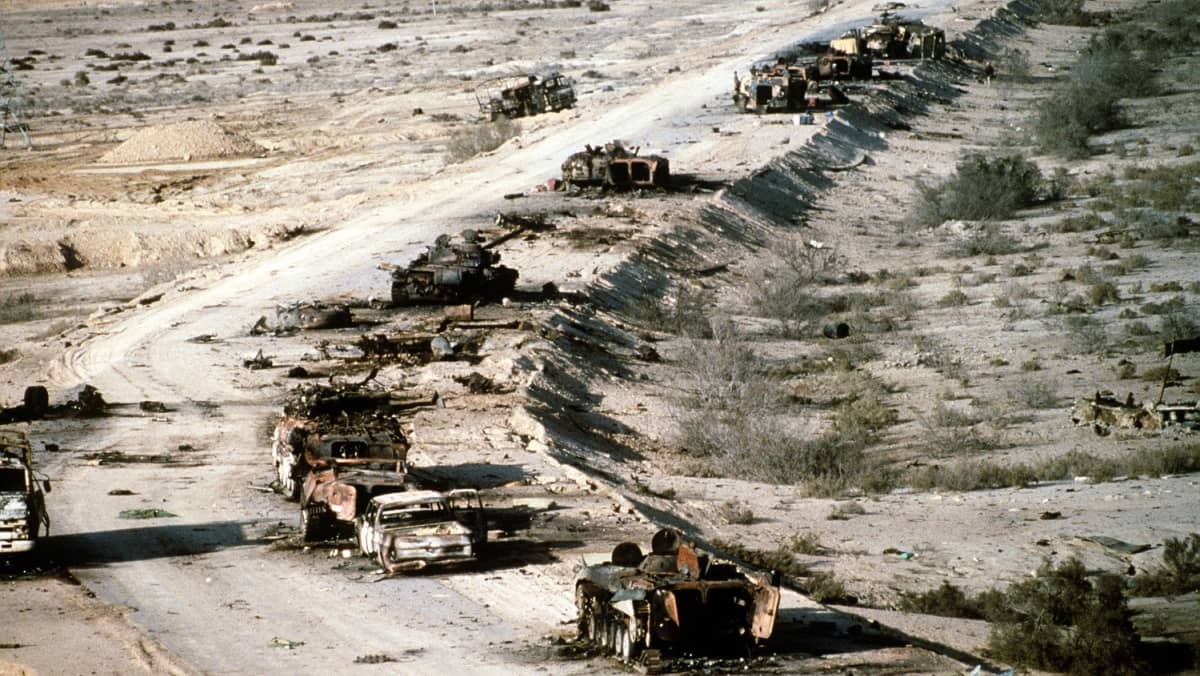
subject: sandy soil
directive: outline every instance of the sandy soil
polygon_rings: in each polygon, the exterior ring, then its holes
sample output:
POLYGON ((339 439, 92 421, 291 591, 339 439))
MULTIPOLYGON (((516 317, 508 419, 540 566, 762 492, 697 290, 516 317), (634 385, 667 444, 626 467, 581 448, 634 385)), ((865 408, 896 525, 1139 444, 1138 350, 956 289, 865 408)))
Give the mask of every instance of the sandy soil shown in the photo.
MULTIPOLYGON (((47 562, 71 570, 82 588, 48 577, 6 581, 3 608, 22 610, 19 634, 0 633, 0 670, 146 672, 406 671, 605 673, 624 671, 613 661, 568 651, 575 630, 571 580, 579 560, 673 524, 701 542, 735 539, 765 551, 808 533, 827 549, 803 562, 835 573, 858 598, 884 609, 831 609, 789 592, 775 641, 749 668, 761 672, 960 673, 979 663, 987 626, 888 611, 898 592, 932 588, 946 579, 975 592, 1020 579, 1045 559, 1077 555, 1094 570, 1150 566, 1155 551, 1130 558, 1087 539, 1098 534, 1147 545, 1200 529, 1195 476, 1050 483, 1023 489, 810 498, 800 488, 690 476, 677 449, 678 398, 697 346, 665 335, 654 336, 660 364, 636 358, 644 331, 607 307, 536 297, 545 282, 611 302, 662 292, 663 280, 720 263, 734 264, 697 282, 717 292, 723 312, 744 318, 746 282, 770 250, 762 241, 796 234, 835 244, 853 270, 935 270, 912 277, 922 314, 896 331, 871 337, 880 354, 863 367, 898 386, 893 402, 902 419, 882 445, 897 462, 946 462, 923 449, 921 414, 940 400, 959 407, 1010 406, 1010 392, 1030 377, 1017 366, 1036 355, 1062 403, 1111 379, 1112 360, 1073 354, 1064 336, 1033 319, 1010 320, 992 306, 1007 260, 947 260, 941 232, 895 256, 896 218, 913 196, 912 176, 945 176, 961 152, 1015 132, 1014 114, 1044 83, 983 85, 976 61, 935 73, 953 92, 914 107, 906 130, 887 128, 858 111, 799 127, 785 117, 736 116, 727 93, 731 73, 800 41, 826 39, 872 18, 871 2, 843 2, 818 15, 796 3, 678 2, 619 1, 607 13, 575 8, 481 12, 447 0, 436 17, 415 8, 329 11, 326 3, 8 3, 5 18, 10 55, 36 57, 24 79, 36 148, 0 154, 0 290, 8 297, 32 294, 33 315, 0 326, 0 340, 17 351, 0 369, 0 400, 15 401, 29 382, 45 382, 58 399, 91 382, 114 404, 110 417, 36 424, 40 465, 55 482, 47 562), (473 567, 385 580, 343 546, 305 548, 298 543, 296 507, 266 489, 271 476, 267 436, 294 364, 327 365, 363 332, 411 330, 437 323, 437 311, 362 312, 355 330, 252 337, 248 329, 281 302, 314 297, 387 298, 385 263, 404 263, 440 233, 487 226, 501 210, 548 214, 556 229, 507 243, 504 262, 521 270, 518 303, 482 308, 482 317, 521 324, 481 335, 475 359, 387 365, 377 379, 392 387, 438 392, 443 404, 413 412, 415 465, 451 484, 479 486, 497 520, 493 555, 473 567), (577 109, 523 120, 521 134, 494 151, 456 165, 445 158, 448 135, 475 122, 474 83, 493 74, 554 67, 576 78, 581 96, 577 109), (553 176, 566 154, 613 137, 665 155, 696 190, 668 195, 586 198, 524 193, 553 176), (813 143, 831 184, 798 197, 809 205, 789 226, 767 218, 715 235, 704 217, 813 143), (199 119, 266 149, 259 157, 218 143, 217 159, 116 152, 141 129, 199 119), (944 377, 921 360, 933 337, 969 366, 969 382, 944 377), (500 393, 472 394, 454 379, 476 371, 500 385, 500 393), (129 507, 162 507, 175 517, 128 522, 117 515, 129 507), (753 524, 729 525, 719 507, 733 500, 754 512, 753 524), (968 307, 938 308, 935 302, 955 287, 968 292, 968 307), (260 349, 276 368, 250 372, 241 364, 260 349), (72 627, 73 656, 51 650, 72 627), (167 413, 139 409, 144 400, 164 402, 167 413)), ((1160 442, 1136 437, 1098 441, 1088 430, 1070 428, 1063 406, 1026 412, 995 456, 1020 461, 1081 449, 1117 454, 1160 442)), ((1024 27, 1005 38, 1040 64, 1065 64, 1085 34, 1024 27)), ((959 38, 1000 4, 988 2, 923 3, 920 14, 959 38)), ((1047 295, 1065 267, 1080 264, 1079 240, 1063 236, 1037 251, 1047 262, 1024 282, 1047 295)), ((1127 282, 1198 281, 1184 254, 1145 250, 1154 263, 1127 282)), ((763 349, 781 358, 824 350, 821 341, 763 339, 763 349)), ((1139 370, 1157 364, 1148 353, 1134 356, 1139 370)))

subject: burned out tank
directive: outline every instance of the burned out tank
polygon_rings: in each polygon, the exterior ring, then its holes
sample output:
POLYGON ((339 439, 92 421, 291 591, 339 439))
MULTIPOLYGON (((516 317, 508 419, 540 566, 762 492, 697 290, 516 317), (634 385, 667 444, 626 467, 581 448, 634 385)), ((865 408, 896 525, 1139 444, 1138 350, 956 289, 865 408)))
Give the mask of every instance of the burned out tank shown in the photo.
POLYGON ((741 79, 735 71, 733 100, 740 112, 770 113, 818 110, 847 103, 848 99, 840 89, 831 83, 819 81, 818 65, 791 64, 781 61, 773 63, 762 63, 753 65, 747 77, 741 79))
POLYGON ((778 584, 773 575, 748 570, 697 552, 675 529, 662 529, 652 538, 650 554, 644 555, 636 543, 626 542, 616 546, 609 562, 584 567, 576 577, 576 599, 580 637, 598 642, 624 661, 654 662, 665 653, 682 650, 708 654, 749 650, 772 635, 780 597, 778 584))
POLYGON ((468 302, 479 299, 494 300, 512 293, 519 273, 514 269, 498 265, 500 254, 479 243, 477 232, 467 229, 460 236, 461 241, 456 242, 448 235, 439 236, 433 246, 406 267, 392 270, 391 302, 397 306, 424 303, 451 303, 468 302))

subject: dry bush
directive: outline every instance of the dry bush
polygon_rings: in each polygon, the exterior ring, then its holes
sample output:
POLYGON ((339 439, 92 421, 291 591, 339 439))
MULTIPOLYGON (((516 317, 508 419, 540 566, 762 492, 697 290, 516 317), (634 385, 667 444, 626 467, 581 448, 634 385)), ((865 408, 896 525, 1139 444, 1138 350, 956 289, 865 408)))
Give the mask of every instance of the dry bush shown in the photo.
POLYGON ((37 309, 38 299, 34 294, 26 292, 0 297, 0 324, 20 323, 32 320, 39 316, 37 309))
MULTIPOLYGON (((1037 166, 1019 155, 1005 155, 991 158, 979 153, 971 153, 957 163, 955 173, 941 183, 934 185, 918 184, 918 202, 911 220, 917 226, 935 226, 950 220, 987 220, 1008 218, 1020 209, 1034 204, 1045 189, 1045 180, 1037 166)), ((986 250, 979 253, 997 254, 1010 252, 986 250)))
POLYGON ((728 500, 718 506, 718 513, 727 524, 738 525, 746 525, 753 524, 756 520, 753 510, 748 505, 741 501, 735 500, 728 500))
POLYGON ((1200 590, 1200 533, 1191 533, 1186 539, 1169 538, 1164 542, 1161 566, 1155 571, 1135 576, 1131 582, 1131 594, 1137 596, 1176 596, 1200 590))
POLYGON ((451 163, 462 162, 484 152, 488 152, 497 148, 510 139, 519 135, 521 131, 520 125, 504 117, 494 122, 479 123, 473 126, 463 128, 454 132, 447 143, 447 161, 451 163))
POLYGON ((1023 380, 1017 387, 1010 391, 1009 396, 1016 402, 1026 407, 1036 409, 1045 409, 1054 408, 1059 405, 1060 398, 1055 385, 1052 381, 1044 380, 1023 380))
POLYGON ((901 592, 899 596, 898 608, 903 611, 957 618, 980 619, 984 617, 980 604, 966 595, 962 589, 944 580, 941 586, 936 589, 921 593, 901 592))
POLYGON ((688 285, 682 285, 676 289, 673 299, 669 297, 660 300, 651 294, 641 294, 625 310, 631 321, 639 325, 655 330, 695 339, 713 338, 712 319, 710 311, 715 302, 712 292, 688 285))

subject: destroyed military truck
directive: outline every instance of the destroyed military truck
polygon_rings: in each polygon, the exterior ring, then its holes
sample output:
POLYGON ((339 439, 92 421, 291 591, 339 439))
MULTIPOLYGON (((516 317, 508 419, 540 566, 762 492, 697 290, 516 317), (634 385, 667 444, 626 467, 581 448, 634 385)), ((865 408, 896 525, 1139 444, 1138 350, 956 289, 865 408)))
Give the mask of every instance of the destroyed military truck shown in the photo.
POLYGON ((777 62, 769 64, 754 64, 746 78, 740 78, 736 72, 734 78, 734 102, 740 112, 770 113, 803 111, 821 109, 848 102, 848 98, 834 84, 818 82, 816 66, 809 66, 777 62))
POLYGON ((846 55, 860 55, 890 60, 903 59, 942 59, 945 53, 946 43, 944 30, 927 25, 920 21, 906 21, 900 18, 885 14, 880 17, 879 21, 864 28, 848 32, 830 43, 831 52, 846 55))
POLYGON ((477 557, 486 540, 486 522, 478 492, 473 489, 458 489, 444 493, 433 491, 416 491, 386 494, 373 498, 355 522, 356 540, 362 555, 375 559, 388 574, 406 570, 419 570, 430 564, 470 560, 477 557))
POLYGON ((278 490, 290 499, 300 501, 302 537, 307 543, 350 534, 356 518, 374 496, 406 490, 408 441, 389 392, 367 390, 364 385, 301 385, 285 403, 285 414, 274 430, 272 452, 278 490))
POLYGON ((461 233, 459 243, 444 233, 436 239, 434 245, 405 267, 392 269, 391 299, 394 307, 422 303, 461 303, 478 299, 497 300, 512 292, 519 275, 518 270, 498 265, 500 253, 492 250, 495 242, 480 244, 476 231, 468 229, 461 233))
POLYGON ((493 122, 501 117, 513 118, 536 115, 547 112, 555 112, 574 107, 576 96, 571 79, 556 72, 541 78, 535 75, 496 78, 485 82, 476 89, 475 96, 481 112, 493 122))
POLYGON ((35 476, 31 447, 25 433, 17 430, 0 430, 0 555, 23 553, 33 550, 42 527, 49 533, 49 518, 45 508, 44 494, 50 491, 50 481, 35 476))
POLYGON ((572 154, 561 166, 565 188, 576 187, 625 190, 639 188, 668 188, 670 177, 669 160, 657 155, 640 156, 637 146, 632 150, 626 149, 622 142, 615 140, 602 146, 586 145, 584 151, 572 154))
POLYGON ((665 652, 683 649, 708 653, 726 650, 749 650, 772 635, 780 597, 778 583, 771 574, 748 571, 730 562, 716 560, 684 542, 679 531, 664 528, 652 537, 650 554, 644 555, 636 543, 626 542, 616 546, 609 562, 584 567, 576 577, 576 598, 579 635, 607 648, 624 661, 654 661, 665 652))

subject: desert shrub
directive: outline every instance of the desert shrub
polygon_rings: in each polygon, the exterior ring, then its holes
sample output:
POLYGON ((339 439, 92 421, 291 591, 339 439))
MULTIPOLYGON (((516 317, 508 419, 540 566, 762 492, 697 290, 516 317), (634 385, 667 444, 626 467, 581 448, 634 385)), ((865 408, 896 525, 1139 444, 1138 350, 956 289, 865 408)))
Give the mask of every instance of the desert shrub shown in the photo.
POLYGON ((1135 364, 1126 360, 1121 360, 1114 368, 1114 375, 1120 380, 1127 380, 1135 378, 1137 375, 1137 369, 1135 364))
POLYGON ((1030 65, 1028 52, 1018 49, 1009 48, 1003 51, 995 60, 994 64, 998 72, 1002 74, 1004 78, 1011 82, 1024 83, 1032 81, 1032 73, 1030 65))
POLYGON ((1023 362, 1020 366, 1021 370, 1025 372, 1043 371, 1043 367, 1039 360, 1035 359, 1031 359, 1023 362))
POLYGON ((899 596, 898 608, 903 611, 957 618, 982 619, 984 616, 978 602, 971 598, 958 587, 944 580, 939 588, 923 592, 901 592, 899 596))
POLYGON ((1069 316, 1064 319, 1063 327, 1068 336, 1068 349, 1075 354, 1103 354, 1108 348, 1108 335, 1102 324, 1090 316, 1069 316))
POLYGON ((1147 368, 1141 375, 1141 379, 1145 381, 1156 382, 1160 382, 1165 381, 1169 383, 1178 382, 1181 375, 1177 369, 1161 366, 1147 368))
POLYGON ((1192 533, 1184 539, 1170 538, 1163 543, 1162 563, 1159 568, 1151 572, 1134 576, 1130 586, 1131 594, 1138 596, 1176 596, 1200 590, 1200 533, 1192 533))
POLYGON ((804 593, 810 598, 818 603, 831 604, 854 605, 858 599, 850 594, 843 583, 835 578, 832 573, 820 571, 812 574, 799 585, 804 593))
POLYGON ((510 120, 503 118, 494 122, 482 123, 454 131, 447 144, 447 161, 452 163, 464 161, 484 152, 488 152, 497 148, 510 139, 519 135, 521 130, 520 125, 510 120))
POLYGON ((932 464, 912 469, 905 474, 901 482, 918 491, 939 490, 968 491, 1025 486, 1039 479, 1034 468, 1022 463, 1007 465, 989 461, 973 460, 946 465, 932 464))
POLYGON ((38 316, 37 309, 38 299, 33 293, 23 292, 0 297, 0 324, 18 323, 32 320, 38 316))
POLYGON ((633 322, 651 329, 696 339, 709 338, 713 336, 710 311, 715 301, 710 291, 688 285, 682 285, 677 288, 673 298, 658 299, 654 294, 639 294, 634 302, 624 309, 633 322))
POLYGON ((792 536, 787 543, 787 548, 791 551, 800 554, 816 556, 827 554, 828 552, 827 548, 822 545, 816 535, 810 531, 806 531, 792 536))
MULTIPOLYGON (((941 183, 934 185, 918 184, 918 201, 912 220, 916 225, 935 226, 949 220, 987 220, 1008 218, 1019 209, 1034 204, 1044 187, 1044 179, 1037 165, 1018 155, 1005 155, 991 158, 979 153, 971 153, 957 163, 955 173, 941 183)), ((1005 253, 1002 251, 982 251, 982 253, 1005 253)))
POLYGON ((1117 103, 1122 97, 1151 95, 1157 91, 1157 86, 1146 64, 1118 34, 1106 34, 1093 38, 1072 68, 1069 81, 1037 104, 1033 130, 1040 151, 1072 159, 1085 157, 1089 154, 1088 139, 1091 135, 1121 127, 1125 123, 1117 103))
POLYGON ((1099 306, 1109 303, 1120 302, 1120 296, 1117 288, 1113 283, 1106 281, 1101 281, 1091 284, 1087 290, 1087 296, 1092 305, 1099 306))
POLYGON ((1137 656, 1140 641, 1131 622, 1120 576, 1103 574, 1090 581, 1083 564, 1073 557, 1056 568, 1045 562, 1035 577, 1012 585, 1003 595, 1002 601, 994 611, 997 624, 989 640, 990 652, 999 659, 1022 666, 1073 674, 1137 674, 1145 671, 1137 656))
POLYGON ((847 520, 854 516, 862 515, 867 512, 859 503, 851 501, 846 502, 840 502, 835 504, 827 516, 827 520, 847 520))
POLYGON ((726 540, 719 538, 713 538, 712 545, 723 554, 758 568, 774 571, 783 576, 795 579, 809 575, 810 571, 807 567, 796 561, 794 554, 783 547, 772 551, 759 550, 750 548, 739 542, 726 540))
POLYGON ((752 307, 763 316, 783 321, 787 331, 794 331, 797 324, 831 311, 844 311, 855 303, 845 295, 839 303, 822 298, 813 292, 813 285, 831 282, 843 267, 843 259, 832 247, 811 247, 802 237, 784 239, 773 248, 768 262, 751 281, 752 307))
POLYGON ((1046 380, 1024 380, 1009 393, 1011 398, 1018 403, 1032 409, 1047 409, 1056 407, 1059 402, 1059 395, 1053 382, 1046 380))
POLYGON ((20 356, 20 352, 15 348, 0 348, 0 364, 6 364, 15 361, 20 356))
POLYGON ((1093 211, 1080 215, 1067 217, 1046 226, 1046 231, 1054 233, 1068 233, 1085 232, 1101 228, 1107 226, 1107 222, 1098 214, 1093 211))
POLYGON ((1084 0, 1041 0, 1034 4, 1035 11, 1034 16, 1037 20, 1048 24, 1076 26, 1092 26, 1092 16, 1083 10, 1084 0))
POLYGON ((959 307, 965 305, 969 302, 969 298, 962 290, 954 289, 938 299, 937 306, 942 308, 951 307, 959 307))
POLYGON ((743 502, 736 500, 728 500, 718 506, 718 513, 725 522, 729 524, 742 525, 748 525, 757 521, 752 509, 743 502))
POLYGON ((274 53, 264 50, 260 50, 250 53, 240 53, 237 57, 237 61, 258 61, 263 66, 277 65, 278 57, 274 53))

